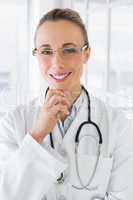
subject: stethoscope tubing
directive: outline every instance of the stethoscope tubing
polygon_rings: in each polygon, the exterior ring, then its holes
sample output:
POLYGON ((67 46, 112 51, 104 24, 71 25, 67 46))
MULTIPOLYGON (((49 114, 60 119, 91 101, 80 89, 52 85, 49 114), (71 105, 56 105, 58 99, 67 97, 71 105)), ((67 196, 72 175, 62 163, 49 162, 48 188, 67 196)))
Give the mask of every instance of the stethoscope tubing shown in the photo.
MULTIPOLYGON (((88 92, 84 86, 82 86, 82 88, 85 92, 88 100, 88 120, 83 122, 84 123, 81 123, 79 127, 75 136, 75 157, 76 169, 80 184, 81 184, 81 187, 76 186, 72 185, 72 187, 74 187, 76 189, 80 190, 85 189, 91 191, 89 190, 93 190, 97 189, 97 185, 95 188, 88 188, 88 187, 91 183, 95 174, 99 161, 100 155, 101 143, 102 145, 103 141, 102 135, 100 129, 96 123, 91 120, 91 110, 90 97, 88 92), (77 151, 79 142, 79 138, 81 130, 84 127, 82 126, 88 125, 86 124, 94 126, 97 131, 99 139, 98 151, 98 155, 96 160, 95 167, 91 176, 91 177, 86 185, 84 185, 80 176, 79 171, 79 167, 77 155, 77 151)), ((53 140, 52 133, 50 133, 50 143, 52 148, 55 148, 53 140)), ((57 180, 58 183, 62 183, 64 180, 63 173, 61 173, 61 175, 57 180)), ((47 93, 49 88, 47 88, 45 95, 45 97, 47 93)))
MULTIPOLYGON (((81 124, 80 125, 75 136, 75 143, 79 142, 79 138, 80 132, 83 126, 87 124, 91 124, 96 128, 99 138, 99 144, 102 144, 103 142, 102 135, 100 130, 97 124, 91 120, 91 114, 90 99, 89 94, 85 87, 83 85, 82 88, 85 92, 87 96, 88 102, 88 113, 89 111, 88 117, 88 121, 86 121, 81 124)), ((54 148, 54 144, 53 140, 52 133, 50 133, 50 139, 51 147, 54 148)), ((47 88, 45 95, 45 97, 47 93, 49 88, 47 88)))

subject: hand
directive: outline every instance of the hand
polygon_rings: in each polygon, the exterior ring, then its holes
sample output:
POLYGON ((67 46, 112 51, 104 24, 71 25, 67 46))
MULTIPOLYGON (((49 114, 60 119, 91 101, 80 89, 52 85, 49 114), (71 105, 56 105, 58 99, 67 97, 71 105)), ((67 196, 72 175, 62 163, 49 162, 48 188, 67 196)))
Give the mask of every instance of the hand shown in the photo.
POLYGON ((49 134, 53 129, 59 117, 66 116, 69 114, 69 110, 71 106, 71 103, 68 97, 66 97, 70 95, 66 95, 62 90, 53 89, 49 89, 47 94, 45 102, 40 111, 38 118, 31 131, 30 131, 32 136, 37 142, 42 143, 43 140, 45 136, 49 134))

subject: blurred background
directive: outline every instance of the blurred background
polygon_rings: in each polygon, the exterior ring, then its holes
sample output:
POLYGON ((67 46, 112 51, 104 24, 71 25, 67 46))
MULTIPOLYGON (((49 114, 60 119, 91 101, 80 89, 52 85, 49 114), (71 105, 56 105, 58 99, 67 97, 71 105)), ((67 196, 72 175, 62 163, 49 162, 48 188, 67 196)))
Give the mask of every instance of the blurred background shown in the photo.
POLYGON ((40 92, 42 85, 45 86, 41 78, 36 58, 32 56, 32 49, 34 48, 33 39, 36 26, 41 16, 49 10, 56 7, 62 8, 66 8, 66 7, 75 9, 79 12, 85 23, 87 28, 91 49, 91 56, 83 76, 82 80, 92 95, 98 96, 100 98, 104 101, 124 111, 128 118, 133 118, 133 0, 47 0, 0 0, 0 81, 0 117, 6 112, 18 105, 24 103, 26 103, 31 99, 37 96, 40 92))

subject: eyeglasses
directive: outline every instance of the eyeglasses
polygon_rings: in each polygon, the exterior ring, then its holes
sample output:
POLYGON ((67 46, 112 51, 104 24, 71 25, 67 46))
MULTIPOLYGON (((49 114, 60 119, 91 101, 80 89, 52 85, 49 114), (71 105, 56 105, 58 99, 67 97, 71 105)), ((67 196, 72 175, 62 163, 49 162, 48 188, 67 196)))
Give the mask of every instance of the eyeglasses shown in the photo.
POLYGON ((62 59, 69 59, 73 58, 78 55, 82 52, 88 48, 88 44, 83 45, 85 46, 79 47, 69 47, 59 48, 56 50, 54 50, 48 47, 40 47, 39 49, 35 48, 32 52, 33 56, 36 56, 38 54, 42 59, 49 60, 53 57, 56 52, 58 52, 62 59))

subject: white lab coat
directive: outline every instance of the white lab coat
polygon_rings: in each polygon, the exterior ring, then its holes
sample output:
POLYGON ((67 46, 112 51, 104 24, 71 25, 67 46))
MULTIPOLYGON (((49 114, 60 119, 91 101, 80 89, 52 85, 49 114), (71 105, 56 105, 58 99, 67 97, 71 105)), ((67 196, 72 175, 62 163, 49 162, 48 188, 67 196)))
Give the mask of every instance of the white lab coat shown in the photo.
MULTIPOLYGON (((87 107, 87 99, 84 103, 63 139, 62 138, 56 125, 53 131, 53 136, 55 147, 55 149, 52 149, 49 142, 49 136, 46 137, 42 145, 38 144, 30 135, 29 131, 37 118, 40 108, 40 98, 33 101, 28 105, 20 106, 1 120, 0 127, 0 200, 55 200, 59 199, 74 200, 98 200, 102 199, 107 200, 133 200, 133 130, 132 123, 123 117, 122 114, 105 105, 102 102, 95 98, 91 97, 91 118, 99 127, 102 133, 103 141, 98 167, 94 177, 89 187, 91 190, 78 190, 72 187, 72 185, 80 186, 78 177, 76 171, 74 151, 75 144, 74 142, 76 130, 78 129, 80 123, 87 119, 88 110, 87 107), (65 182, 59 185, 56 181, 62 171, 65 175, 65 182)), ((82 140, 84 141, 79 147, 78 157, 80 174, 84 183, 88 183, 91 168, 96 157, 87 154, 87 147, 86 140, 82 140)), ((87 134, 84 128, 84 133, 81 134, 87 134)))

